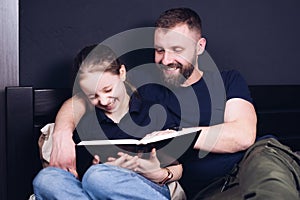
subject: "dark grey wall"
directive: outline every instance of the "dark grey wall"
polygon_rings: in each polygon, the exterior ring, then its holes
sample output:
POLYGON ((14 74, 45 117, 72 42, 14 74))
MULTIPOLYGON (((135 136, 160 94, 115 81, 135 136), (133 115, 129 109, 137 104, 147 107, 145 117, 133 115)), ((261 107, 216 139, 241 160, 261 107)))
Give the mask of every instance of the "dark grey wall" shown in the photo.
POLYGON ((0 67, 0 161, 0 200, 7 200, 6 183, 6 144, 6 136, 5 103, 5 86, 18 86, 19 82, 19 64, 18 35, 18 21, 19 17, 18 12, 18 0, 2 0, 0 3, 0 67))
POLYGON ((18 17, 18 0, 2 0, 0 4, 0 116, 0 172, 1 176, 0 191, 0 199, 6 199, 5 174, 6 163, 5 158, 5 112, 4 86, 18 85, 20 76, 20 85, 31 85, 37 87, 57 87, 62 88, 70 86, 70 71, 74 55, 85 45, 101 42, 105 39, 122 31, 133 28, 153 25, 154 21, 161 12, 172 7, 177 7, 181 6, 190 7, 197 11, 203 20, 204 34, 208 41, 207 50, 221 69, 235 68, 239 70, 250 84, 300 84, 299 74, 300 38, 300 13, 300 0, 254 0, 250 1, 232 0, 175 0, 169 1, 153 0, 149 1, 133 0, 112 0, 108 1, 92 0, 68 0, 36 1, 32 0, 20 1, 20 12, 18 17), (20 70, 18 58, 18 39, 20 35, 20 70), (18 34, 18 20, 20 16, 20 34, 18 34))
POLYGON ((254 0, 250 1, 232 0, 175 0, 169 1, 153 0, 149 1, 133 0, 112 0, 108 1, 90 0, 63 0, 41 1, 28 0, 20 2, 20 85, 32 85, 36 87, 69 87, 70 73, 69 73, 74 55, 85 45, 101 42, 105 39, 118 33, 135 27, 151 26, 161 12, 172 7, 190 7, 199 13, 203 21, 204 34, 208 41, 207 49, 220 69, 238 69, 244 76, 249 84, 255 85, 262 84, 300 84, 298 76, 300 71, 298 59, 300 55, 300 26, 300 0, 254 0))

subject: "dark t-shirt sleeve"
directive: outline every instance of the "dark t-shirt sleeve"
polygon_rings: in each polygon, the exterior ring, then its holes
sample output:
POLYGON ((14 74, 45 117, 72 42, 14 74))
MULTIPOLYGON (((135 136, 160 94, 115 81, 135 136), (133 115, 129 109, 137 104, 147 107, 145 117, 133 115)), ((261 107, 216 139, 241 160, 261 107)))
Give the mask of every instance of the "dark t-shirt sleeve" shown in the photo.
POLYGON ((241 98, 250 102, 253 103, 249 89, 247 84, 245 80, 239 72, 235 70, 229 70, 221 72, 222 77, 224 81, 224 84, 226 92, 227 100, 234 98, 241 98))

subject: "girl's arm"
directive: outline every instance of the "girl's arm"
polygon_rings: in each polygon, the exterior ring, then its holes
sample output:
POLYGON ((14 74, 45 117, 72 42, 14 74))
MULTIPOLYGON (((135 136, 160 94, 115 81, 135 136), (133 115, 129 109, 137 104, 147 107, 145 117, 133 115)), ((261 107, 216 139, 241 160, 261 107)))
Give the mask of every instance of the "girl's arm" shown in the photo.
POLYGON ((183 169, 181 164, 174 165, 162 168, 160 162, 157 157, 156 154, 156 149, 152 149, 149 159, 144 159, 137 156, 131 156, 127 154, 125 154, 121 152, 117 155, 121 156, 118 158, 109 158, 107 164, 110 164, 115 165, 135 171, 135 172, 140 174, 152 181, 158 184, 164 184, 170 182, 179 180, 181 178, 183 169))

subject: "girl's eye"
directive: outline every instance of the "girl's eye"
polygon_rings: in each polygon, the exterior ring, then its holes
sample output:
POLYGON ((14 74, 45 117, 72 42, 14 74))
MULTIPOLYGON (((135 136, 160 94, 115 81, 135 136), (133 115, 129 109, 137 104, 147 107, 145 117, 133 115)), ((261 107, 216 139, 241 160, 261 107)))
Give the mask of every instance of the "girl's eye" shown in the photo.
POLYGON ((92 101, 96 99, 96 97, 90 97, 88 98, 92 101))

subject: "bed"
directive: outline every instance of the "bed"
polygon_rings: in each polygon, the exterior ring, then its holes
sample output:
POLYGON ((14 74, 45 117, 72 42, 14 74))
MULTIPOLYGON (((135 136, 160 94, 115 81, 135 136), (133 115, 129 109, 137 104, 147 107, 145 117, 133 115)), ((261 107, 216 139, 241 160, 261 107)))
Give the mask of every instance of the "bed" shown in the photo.
MULTIPOLYGON (((40 129, 46 124, 54 121, 57 111, 65 100, 71 96, 71 89, 44 89, 29 87, 7 87, 5 91, 6 95, 6 131, 7 147, 6 151, 7 155, 7 187, 9 199, 28 199, 32 192, 32 181, 34 177, 42 167, 39 155, 39 151, 37 143, 40 135, 40 129)), ((300 85, 257 85, 249 87, 253 98, 258 117, 258 136, 269 134, 275 135, 283 143, 289 146, 295 151, 300 151, 300 132, 298 126, 300 119, 300 85)))

